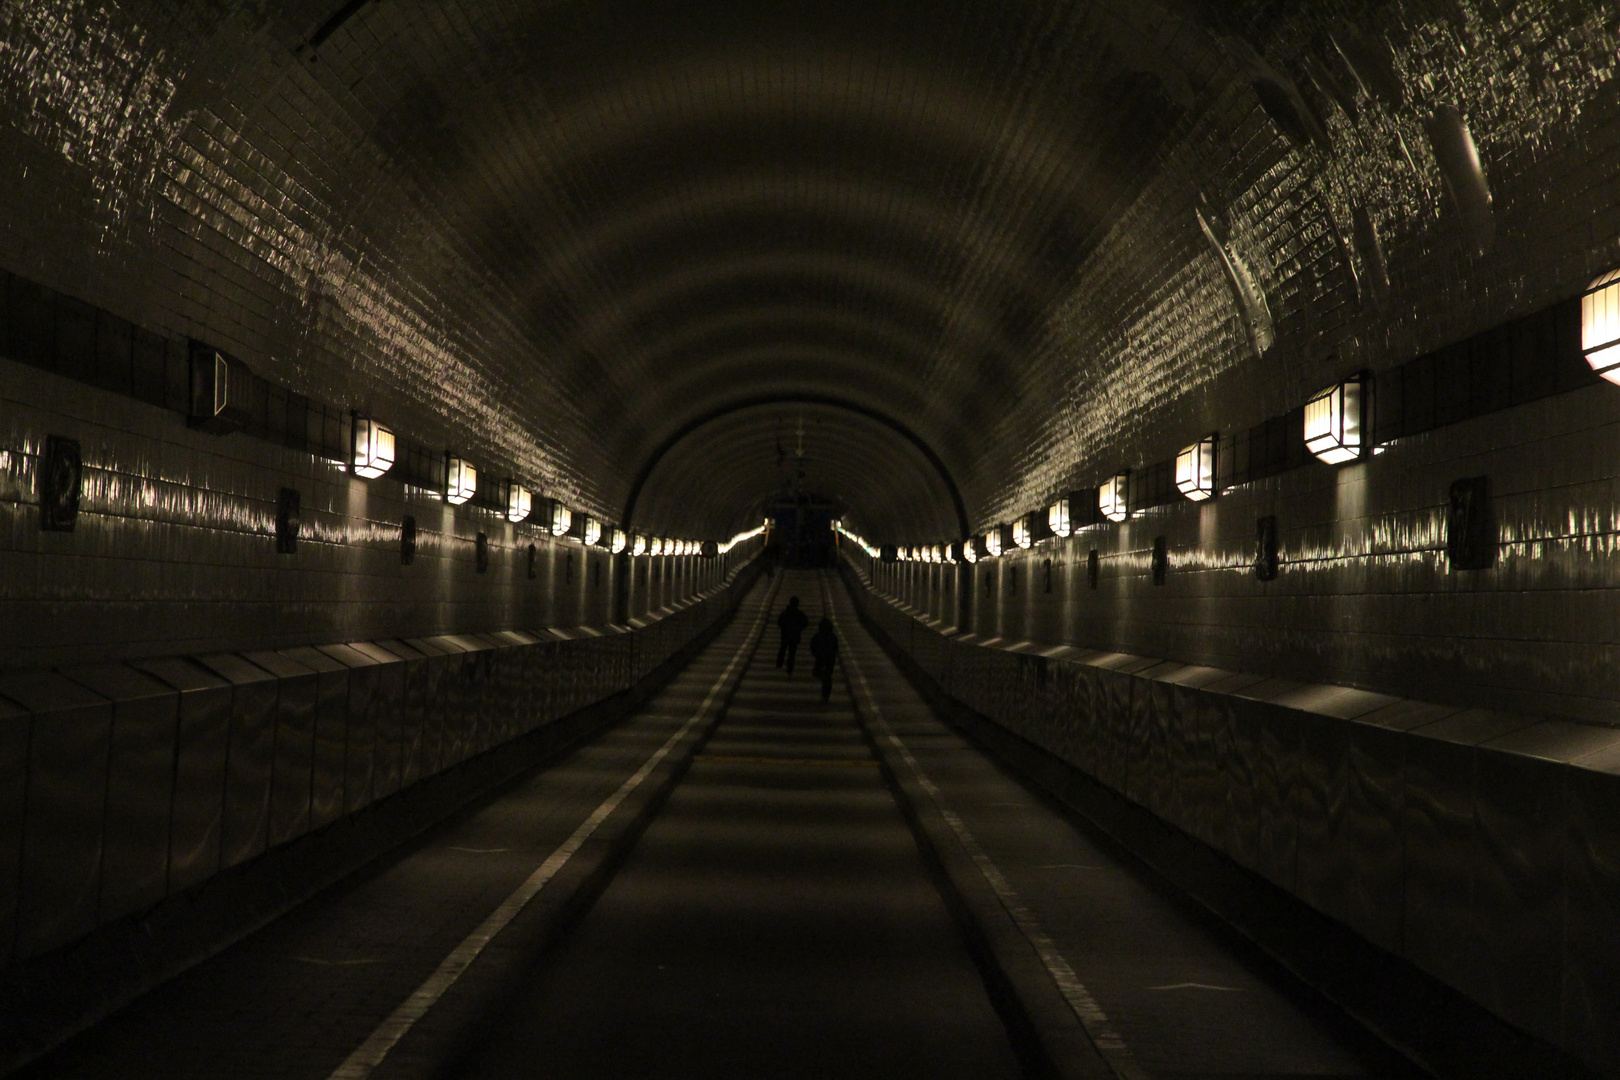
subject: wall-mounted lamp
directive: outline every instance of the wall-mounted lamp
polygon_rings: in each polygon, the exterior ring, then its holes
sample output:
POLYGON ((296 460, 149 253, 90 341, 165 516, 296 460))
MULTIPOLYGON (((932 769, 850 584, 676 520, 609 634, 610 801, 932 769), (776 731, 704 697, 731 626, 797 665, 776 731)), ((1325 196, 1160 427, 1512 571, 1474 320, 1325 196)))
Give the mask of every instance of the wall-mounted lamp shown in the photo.
POLYGON ((1013 540, 1015 545, 1020 548, 1027 549, 1033 546, 1034 541, 1031 532, 1028 517, 1020 517, 1013 522, 1013 540))
POLYGON ((1217 435, 1213 434, 1181 450, 1175 459, 1175 482, 1179 492, 1191 501, 1200 502, 1213 497, 1215 493, 1217 435))
POLYGON ((1304 408, 1304 436, 1307 449, 1320 460, 1329 464, 1339 464, 1358 459, 1363 455, 1364 408, 1369 397, 1366 379, 1360 375, 1322 391, 1308 400, 1304 408))
POLYGON ((557 499, 548 499, 543 505, 545 512, 541 519, 541 523, 554 536, 560 537, 568 534, 572 526, 573 520, 573 513, 557 499))
POLYGON ((352 427, 353 431, 351 465, 354 475, 369 479, 380 477, 392 467, 395 459, 395 437, 393 432, 375 421, 355 415, 352 427))
POLYGON ((470 463, 463 459, 447 453, 446 458, 446 469, 447 483, 445 501, 452 505, 463 505, 475 495, 477 488, 477 471, 470 463))
POLYGON ((1002 554, 1003 546, 1002 527, 998 525, 988 529, 984 537, 984 544, 986 552, 990 557, 997 557, 1002 554))
POLYGON ((593 516, 584 518, 582 539, 586 546, 597 546, 601 538, 602 532, 602 526, 599 520, 593 516))
POLYGON ((1098 510, 1103 517, 1111 521, 1120 522, 1127 520, 1130 513, 1128 500, 1129 470, 1123 470, 1103 483, 1098 491, 1098 510))
POLYGON ((631 548, 632 554, 636 556, 644 555, 648 553, 648 538, 643 535, 638 535, 634 537, 631 548))
POLYGON ((532 510, 532 495, 525 487, 513 481, 509 488, 508 503, 506 513, 507 518, 510 522, 519 523, 529 518, 532 510))
POLYGON ((1098 490, 1089 488, 1070 492, 1061 497, 1048 508, 1046 518, 1047 527, 1053 536, 1068 537, 1083 528, 1099 523, 1100 518, 1098 507, 1098 490))
POLYGON ((1587 362, 1598 375, 1612 382, 1620 383, 1620 268, 1593 280, 1582 297, 1582 349, 1587 362))

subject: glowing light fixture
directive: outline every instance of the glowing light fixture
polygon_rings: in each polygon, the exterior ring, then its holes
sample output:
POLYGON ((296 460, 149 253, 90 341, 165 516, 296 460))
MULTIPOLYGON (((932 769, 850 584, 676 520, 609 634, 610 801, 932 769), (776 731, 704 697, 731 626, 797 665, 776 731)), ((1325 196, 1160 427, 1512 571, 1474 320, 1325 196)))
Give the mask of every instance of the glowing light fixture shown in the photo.
POLYGON ((648 538, 638 534, 634 538, 631 550, 633 555, 640 556, 648 553, 648 538))
POLYGON ((477 473, 475 468, 465 460, 453 455, 447 455, 446 460, 447 485, 445 499, 450 505, 461 505, 473 498, 477 488, 477 473))
POLYGON ((1304 436, 1307 449, 1320 460, 1329 464, 1340 464, 1361 458, 1363 451, 1363 408, 1367 397, 1365 380, 1359 376, 1322 391, 1307 402, 1304 409, 1304 436))
POLYGON ((1069 502, 1068 498, 1061 498, 1048 508, 1047 515, 1048 526, 1055 536, 1064 537, 1071 535, 1073 528, 1069 502))
POLYGON ((1620 383, 1620 268, 1593 280, 1582 297, 1582 349, 1588 363, 1597 374, 1609 381, 1620 383))
POLYGON ((1003 548, 1001 527, 997 525, 986 532, 984 540, 986 549, 990 557, 996 557, 1002 554, 1003 548))
POLYGON ((395 437, 393 432, 374 421, 356 416, 353 423, 352 469, 355 475, 369 479, 383 476, 392 466, 395 459, 395 437))
POLYGON ((552 534, 559 537, 566 535, 572 527, 573 517, 572 511, 558 500, 552 500, 549 529, 552 534))
POLYGON ((1126 520, 1129 516, 1128 494, 1129 470, 1124 470, 1104 482, 1098 493, 1098 507, 1101 514, 1110 521, 1120 522, 1126 520))
POLYGON ((978 552, 977 541, 971 537, 956 546, 955 553, 957 557, 957 561, 972 564, 977 562, 979 557, 978 552))
POLYGON ((1027 549, 1033 546, 1033 540, 1029 521, 1024 517, 1020 517, 1013 524, 1013 539, 1016 546, 1023 549, 1027 549))
POLYGON ((1185 497, 1195 502, 1207 500, 1215 494, 1216 459, 1217 435, 1211 435, 1181 450, 1176 457, 1175 466, 1176 487, 1185 497))
POLYGON ((602 527, 600 522, 593 517, 586 520, 584 531, 584 543, 588 546, 596 546, 602 537, 602 527))
POLYGON ((524 487, 514 482, 510 486, 506 515, 509 521, 516 523, 525 521, 529 516, 532 508, 532 494, 524 487))
POLYGON ((617 529, 612 529, 609 546, 612 553, 617 554, 621 553, 626 549, 627 543, 627 535, 623 530, 617 529))

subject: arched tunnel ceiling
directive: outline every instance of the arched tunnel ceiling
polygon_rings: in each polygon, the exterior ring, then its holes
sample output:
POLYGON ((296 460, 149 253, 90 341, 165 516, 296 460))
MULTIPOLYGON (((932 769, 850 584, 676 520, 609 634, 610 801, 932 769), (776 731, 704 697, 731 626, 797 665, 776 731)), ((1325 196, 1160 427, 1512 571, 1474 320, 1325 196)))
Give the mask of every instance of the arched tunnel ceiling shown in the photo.
POLYGON ((737 413, 657 453, 694 422, 737 400, 841 400, 857 407, 814 414, 828 444, 817 479, 881 540, 909 540, 912 526, 961 531, 915 446, 870 418, 902 421, 957 480, 972 528, 1006 517, 1119 464, 1162 458, 1203 431, 1259 422, 1349 369, 1385 366, 1576 290, 1613 255, 1611 239, 1586 233, 1572 251, 1546 252, 1548 217, 1572 236, 1597 187, 1571 180, 1555 215, 1544 193, 1590 133, 1620 120, 1613 77, 1620 30, 1611 11, 1586 0, 1420 0, 1324 4, 1311 0, 816 0, 812 2, 303 0, 270 13, 248 3, 40 0, 4 11, 0 85, 31 117, 0 149, 83 204, 90 266, 33 244, 24 267, 54 281, 106 280, 113 262, 134 268, 122 306, 233 349, 286 386, 387 418, 411 437, 448 445, 610 518, 651 468, 642 510, 660 530, 722 536, 780 480, 756 458, 776 413, 737 413), (1448 172, 1441 118, 1455 114, 1478 153, 1485 203, 1468 208, 1470 177, 1448 172))

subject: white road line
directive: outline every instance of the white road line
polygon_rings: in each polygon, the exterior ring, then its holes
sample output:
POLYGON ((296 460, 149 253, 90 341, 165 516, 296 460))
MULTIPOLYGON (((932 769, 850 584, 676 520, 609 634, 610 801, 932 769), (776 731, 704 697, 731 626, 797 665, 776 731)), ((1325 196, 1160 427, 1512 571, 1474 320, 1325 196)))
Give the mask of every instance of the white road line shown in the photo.
MULTIPOLYGON (((1102 1057, 1120 1080, 1150 1080, 1106 1014, 1077 975, 1041 924, 961 819, 947 804, 941 790, 931 781, 903 741, 889 725, 852 650, 844 656, 848 676, 859 683, 866 708, 879 732, 897 751, 919 785, 926 792, 1017 927, 1036 952, 1043 965, 1102 1057)), ((833 598, 826 582, 822 581, 826 605, 830 611, 833 598)))
POLYGON ((768 586, 761 613, 745 639, 694 714, 628 779, 593 811, 547 859, 440 963, 438 967, 404 1002, 400 1004, 342 1064, 330 1074, 329 1080, 364 1080, 379 1066, 391 1050, 454 984, 489 943, 538 895, 600 826, 694 728, 704 720, 738 664, 749 655, 758 638, 775 594, 773 586, 768 586))

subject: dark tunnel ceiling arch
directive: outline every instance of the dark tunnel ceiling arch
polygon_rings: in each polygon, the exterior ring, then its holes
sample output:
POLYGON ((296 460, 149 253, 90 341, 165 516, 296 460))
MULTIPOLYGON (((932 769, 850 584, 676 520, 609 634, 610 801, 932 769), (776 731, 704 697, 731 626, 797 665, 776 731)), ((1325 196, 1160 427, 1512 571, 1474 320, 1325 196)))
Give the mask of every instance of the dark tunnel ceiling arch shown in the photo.
POLYGON ((889 431, 922 456, 947 494, 953 521, 946 523, 955 528, 960 536, 968 535, 970 528, 968 512, 959 487, 949 468, 934 449, 907 425, 881 410, 857 401, 835 395, 806 393, 794 394, 767 393, 735 399, 691 418, 664 439, 636 472, 621 517, 622 527, 632 531, 637 527, 636 512, 646 484, 669 454, 695 433, 728 417, 750 410, 802 406, 819 407, 857 416, 889 431))
POLYGON ((888 428, 854 414, 804 405, 743 410, 711 423, 681 442, 656 468, 637 508, 638 529, 649 533, 722 538, 759 524, 761 509, 805 497, 828 503, 863 535, 907 542, 945 540, 955 535, 954 510, 938 475, 919 451, 888 428), (801 420, 805 429, 803 459, 795 455, 796 427, 801 420))
MULTIPOLYGON (((454 47, 419 52, 405 25, 372 34, 387 6, 375 5, 324 44, 317 76, 341 97, 356 85, 330 83, 339 72, 360 72, 379 109, 371 137, 395 167, 458 198, 438 210, 496 271, 514 328, 533 350, 506 350, 495 382, 532 397, 523 408, 577 467, 545 470, 585 506, 606 508, 643 482, 625 466, 654 459, 673 417, 725 407, 743 389, 752 397, 811 394, 844 398, 905 422, 957 486, 962 532, 1016 468, 1019 450, 1000 439, 1023 400, 1053 400, 1048 377, 1030 366, 1065 283, 1112 223, 1113 202, 1152 164, 1152 142, 1175 110, 1143 70, 1175 70, 1174 59, 1136 57, 1129 8, 1104 1, 1112 21, 1042 61, 1048 71, 1083 71, 1081 83, 1040 86, 1041 108, 1023 107, 1004 94, 1004 53, 896 3, 837 16, 915 36, 895 49, 886 35, 847 37, 792 11, 737 12, 720 33, 700 33, 670 5, 642 1, 614 18, 584 5, 514 13, 474 33, 481 63, 457 63, 454 47), (739 89, 738 70, 772 72, 756 93, 739 89), (871 79, 882 70, 909 90, 886 96, 871 79), (1087 54, 1081 40, 1112 41, 1112 53, 1087 54)), ((937 13, 1013 44, 1044 18, 945 6, 937 13)), ((381 177, 353 226, 384 234, 394 204, 381 177)))
POLYGON ((955 536, 954 512, 947 492, 923 455, 889 429, 855 415, 810 405, 790 408, 768 407, 731 414, 693 434, 663 459, 643 493, 636 516, 643 532, 681 536, 725 537, 759 524, 761 509, 805 497, 828 503, 863 536, 901 542, 938 542, 955 536), (801 417, 805 430, 803 459, 794 453, 795 429, 801 417))

